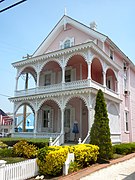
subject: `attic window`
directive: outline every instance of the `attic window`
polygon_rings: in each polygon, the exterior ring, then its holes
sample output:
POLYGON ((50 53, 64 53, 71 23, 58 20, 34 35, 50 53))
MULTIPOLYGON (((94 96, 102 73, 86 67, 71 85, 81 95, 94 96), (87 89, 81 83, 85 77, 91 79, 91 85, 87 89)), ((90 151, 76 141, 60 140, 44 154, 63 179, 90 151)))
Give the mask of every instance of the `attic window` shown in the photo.
POLYGON ((63 49, 71 47, 74 45, 74 37, 70 38, 68 37, 66 38, 62 41, 60 41, 60 49, 63 49))
POLYGON ((71 47, 70 46, 70 40, 66 40, 64 43, 64 49, 67 48, 71 47))

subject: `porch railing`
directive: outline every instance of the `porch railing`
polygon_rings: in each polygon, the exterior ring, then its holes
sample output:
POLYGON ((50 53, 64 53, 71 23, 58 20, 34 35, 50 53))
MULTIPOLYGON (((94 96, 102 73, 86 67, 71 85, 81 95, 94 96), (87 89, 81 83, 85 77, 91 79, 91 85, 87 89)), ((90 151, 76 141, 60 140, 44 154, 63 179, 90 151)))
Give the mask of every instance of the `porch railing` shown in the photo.
POLYGON ((44 132, 40 133, 26 132, 16 132, 11 134, 13 135, 11 136, 15 137, 30 138, 44 138, 49 139, 51 136, 54 140, 55 139, 61 134, 59 133, 54 133, 44 132))
POLYGON ((109 89, 108 89, 101 84, 98 83, 92 80, 84 79, 85 80, 81 80, 69 82, 62 83, 49 85, 45 86, 40 86, 38 87, 25 90, 21 90, 15 91, 15 97, 24 96, 34 95, 41 94, 52 93, 61 91, 66 90, 78 89, 87 88, 89 87, 94 88, 98 90, 100 88, 102 91, 114 96, 118 98, 118 93, 109 89))
POLYGON ((64 143, 64 134, 60 134, 52 143, 51 145, 54 146, 59 146, 64 143))

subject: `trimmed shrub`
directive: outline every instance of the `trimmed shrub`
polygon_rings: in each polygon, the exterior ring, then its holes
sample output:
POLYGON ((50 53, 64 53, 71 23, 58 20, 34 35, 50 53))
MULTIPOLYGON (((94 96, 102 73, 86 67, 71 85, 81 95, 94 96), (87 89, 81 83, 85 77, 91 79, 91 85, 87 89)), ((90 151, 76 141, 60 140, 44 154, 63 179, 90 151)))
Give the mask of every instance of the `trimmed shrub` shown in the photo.
POLYGON ((113 146, 113 152, 117 154, 120 154, 124 155, 129 154, 135 152, 135 143, 125 143, 121 144, 118 144, 113 146))
POLYGON ((42 148, 46 146, 48 146, 49 140, 47 139, 39 139, 35 138, 37 139, 31 138, 25 138, 27 139, 21 138, 1 138, 1 141, 8 145, 9 146, 13 147, 16 143, 20 141, 25 140, 30 144, 32 144, 36 146, 38 148, 42 148))
POLYGON ((74 152, 75 156, 75 160, 77 163, 79 167, 80 165, 81 169, 82 167, 86 167, 90 165, 91 164, 95 163, 97 161, 97 157, 99 153, 99 147, 95 145, 85 144, 81 144, 79 145, 73 146, 74 148, 73 152, 74 152))
POLYGON ((13 151, 13 149, 9 148, 11 149, 5 148, 4 149, 0 149, 0 157, 3 157, 1 158, 6 157, 13 157, 14 156, 13 151))
POLYGON ((71 168, 70 166, 71 171, 74 171, 87 166, 95 162, 96 162, 98 154, 99 154, 98 150, 99 150, 98 146, 94 145, 86 144, 79 144, 81 145, 69 146, 52 146, 43 148, 38 151, 38 158, 37 162, 39 166, 39 172, 42 174, 46 175, 46 174, 55 176, 61 173, 62 171, 63 166, 66 160, 68 152, 74 152, 75 156, 75 162, 71 164, 71 168))
POLYGON ((94 122, 91 128, 90 135, 90 144, 97 145, 99 148, 99 158, 100 160, 103 159, 107 160, 112 158, 113 154, 112 145, 110 135, 109 121, 107 112, 106 105, 104 97, 102 90, 99 90, 97 94, 96 100, 95 111, 94 122))
POLYGON ((1 141, 0 142, 0 148, 7 148, 7 144, 6 144, 1 141))
POLYGON ((28 144, 28 142, 24 140, 20 141, 13 146, 13 151, 16 156, 20 157, 29 158, 33 158, 37 156, 37 147, 31 144, 28 144))
POLYGON ((51 146, 51 147, 40 149, 38 154, 38 158, 37 162, 39 166, 39 172, 42 174, 46 175, 46 174, 55 176, 61 173, 62 172, 62 168, 64 163, 66 160, 68 152, 68 148, 67 147, 55 146, 51 146))
POLYGON ((76 161, 72 162, 71 162, 69 166, 68 172, 70 173, 78 171, 80 168, 80 167, 76 161))

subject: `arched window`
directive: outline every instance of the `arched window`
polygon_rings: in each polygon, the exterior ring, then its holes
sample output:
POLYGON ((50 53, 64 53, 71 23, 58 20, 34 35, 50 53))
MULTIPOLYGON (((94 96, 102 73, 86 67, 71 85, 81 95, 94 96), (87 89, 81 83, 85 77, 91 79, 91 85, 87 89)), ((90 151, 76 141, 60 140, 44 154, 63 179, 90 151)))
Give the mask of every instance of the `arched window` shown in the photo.
POLYGON ((74 45, 74 37, 70 38, 71 37, 67 37, 62 41, 60 41, 60 49, 63 49, 71 47, 74 45))

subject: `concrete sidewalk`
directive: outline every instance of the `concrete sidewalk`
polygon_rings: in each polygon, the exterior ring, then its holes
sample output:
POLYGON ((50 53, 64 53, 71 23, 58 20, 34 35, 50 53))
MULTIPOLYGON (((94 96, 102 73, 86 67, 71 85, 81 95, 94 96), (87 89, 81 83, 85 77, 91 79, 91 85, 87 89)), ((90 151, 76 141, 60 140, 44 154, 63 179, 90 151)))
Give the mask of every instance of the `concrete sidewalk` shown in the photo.
POLYGON ((77 172, 73 173, 69 175, 58 178, 60 180, 90 180, 123 180, 121 179, 129 180, 135 180, 135 153, 133 153, 131 154, 118 159, 112 160, 107 164, 97 164, 93 165, 90 167, 80 170, 77 172))

